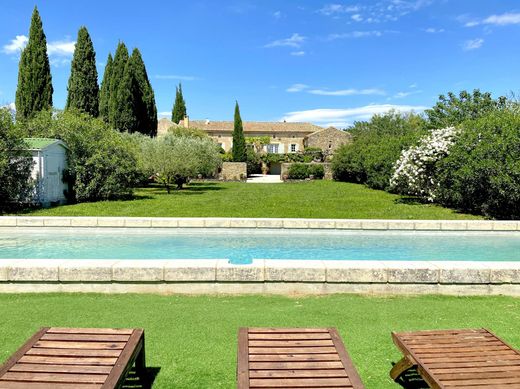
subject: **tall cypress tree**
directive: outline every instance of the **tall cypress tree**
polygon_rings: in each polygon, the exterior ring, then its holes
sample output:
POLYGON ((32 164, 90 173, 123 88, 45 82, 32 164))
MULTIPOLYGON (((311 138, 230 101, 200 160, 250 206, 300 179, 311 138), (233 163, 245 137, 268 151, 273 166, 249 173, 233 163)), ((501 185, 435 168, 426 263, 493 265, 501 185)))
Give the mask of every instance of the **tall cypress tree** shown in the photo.
POLYGON ((84 26, 79 29, 73 57, 71 64, 71 73, 68 84, 68 94, 65 109, 77 109, 89 114, 94 117, 97 117, 99 112, 99 95, 98 76, 96 66, 96 57, 92 41, 87 29, 84 26))
POLYGON ((136 74, 136 65, 135 57, 131 57, 124 68, 122 80, 116 92, 115 107, 112 126, 121 131, 126 131, 132 133, 138 130, 139 119, 137 114, 139 104, 136 97, 140 95, 139 89, 139 85, 135 76, 136 74))
POLYGON ((137 131, 150 136, 155 136, 157 132, 157 112, 154 93, 148 77, 145 65, 140 52, 136 47, 132 53, 130 60, 133 64, 132 68, 135 72, 134 76, 138 85, 137 94, 134 98, 136 109, 136 115, 138 120, 137 127, 137 131))
POLYGON ((17 113, 17 118, 22 120, 31 117, 36 113, 40 111, 52 108, 52 97, 53 91, 49 60, 47 53, 47 46, 45 32, 44 34, 42 23, 37 7, 35 7, 32 16, 28 44, 22 52, 19 65, 18 82, 15 101, 17 113))
POLYGON ((111 53, 109 53, 107 61, 105 68, 100 90, 99 95, 99 115, 107 124, 109 121, 109 109, 110 91, 111 71, 112 73, 113 59, 111 53))
POLYGON ((129 59, 128 51, 125 44, 123 42, 119 42, 114 58, 111 70, 109 94, 109 124, 115 128, 118 128, 116 124, 117 117, 122 113, 118 112, 119 99, 118 92, 122 90, 121 86, 123 81, 124 72, 129 59))
POLYGON ((185 101, 183 97, 182 90, 182 86, 179 82, 179 86, 176 89, 176 96, 174 104, 172 111, 172 122, 176 124, 177 124, 187 116, 187 111, 185 101))
POLYGON ((244 135, 243 130, 243 126, 239 108, 238 102, 236 102, 234 116, 234 128, 232 136, 233 140, 232 151, 233 162, 246 162, 247 160, 246 144, 244 135))

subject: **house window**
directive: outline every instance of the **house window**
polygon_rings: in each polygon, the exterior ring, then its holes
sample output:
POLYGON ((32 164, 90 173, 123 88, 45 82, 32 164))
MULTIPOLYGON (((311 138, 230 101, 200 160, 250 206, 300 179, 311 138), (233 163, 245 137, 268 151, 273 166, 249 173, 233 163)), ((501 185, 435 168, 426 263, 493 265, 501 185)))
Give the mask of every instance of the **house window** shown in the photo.
POLYGON ((292 153, 296 152, 297 148, 297 145, 295 144, 291 144, 290 146, 290 150, 292 153))
POLYGON ((267 145, 267 151, 268 153, 272 153, 277 154, 279 149, 279 144, 271 144, 267 145))

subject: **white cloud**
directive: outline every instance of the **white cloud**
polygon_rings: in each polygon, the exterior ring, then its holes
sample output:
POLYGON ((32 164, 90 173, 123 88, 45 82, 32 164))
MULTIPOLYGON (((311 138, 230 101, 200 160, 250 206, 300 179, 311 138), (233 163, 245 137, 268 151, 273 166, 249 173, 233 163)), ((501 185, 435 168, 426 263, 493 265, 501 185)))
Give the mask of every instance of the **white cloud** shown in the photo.
POLYGON ((435 28, 432 27, 424 29, 425 32, 432 34, 442 33, 446 31, 442 28, 435 28))
POLYGON ((286 92, 294 93, 296 92, 300 92, 308 88, 308 85, 300 83, 296 83, 298 84, 293 84, 293 85, 286 89, 286 92))
POLYGON ((338 4, 329 4, 317 11, 323 14, 328 16, 336 14, 349 13, 357 12, 361 9, 360 8, 359 6, 349 6, 338 4))
POLYGON ((291 52, 290 55, 295 56, 304 56, 306 54, 305 51, 293 51, 295 52, 291 52))
POLYGON ((355 14, 351 16, 351 19, 357 22, 359 22, 363 21, 363 17, 359 14, 355 14))
POLYGON ((387 93, 384 90, 373 88, 371 89, 353 89, 335 90, 313 89, 308 91, 308 93, 316 95, 331 96, 340 96, 363 95, 383 95, 387 93))
POLYGON ((369 119, 376 114, 383 114, 393 110, 403 113, 412 112, 420 112, 428 108, 427 107, 421 106, 382 104, 375 104, 356 108, 336 109, 318 109, 288 112, 281 120, 284 120, 288 122, 309 122, 325 124, 330 123, 351 123, 357 120, 365 120, 369 119))
POLYGON ((282 11, 277 11, 273 13, 273 17, 277 19, 279 19, 283 16, 281 12, 282 11))
POLYGON ((54 55, 59 56, 72 56, 74 52, 76 41, 63 40, 61 41, 55 41, 47 43, 47 51, 50 56, 54 55))
POLYGON ((171 80, 191 81, 197 80, 200 80, 200 78, 195 76, 183 75, 154 75, 154 79, 171 80))
POLYGON ((468 40, 464 42, 462 46, 464 51, 469 51, 473 50, 478 49, 483 46, 484 40, 485 39, 479 38, 476 39, 468 40))
POLYGON ((396 93, 393 97, 394 98, 399 99, 407 97, 411 95, 418 94, 422 93, 422 90, 411 90, 413 91, 400 92, 396 93))
POLYGON ((409 85, 409 88, 417 88, 418 84, 417 86, 417 83, 413 83, 409 85))
POLYGON ((11 103, 4 105, 0 106, 0 108, 7 109, 13 112, 17 111, 16 110, 16 107, 14 102, 11 102, 11 103))
POLYGON ((28 37, 24 35, 18 35, 7 44, 3 46, 2 52, 6 54, 15 54, 21 52, 26 45, 28 41, 28 37))
POLYGON ((289 38, 284 39, 276 40, 265 45, 264 47, 268 48, 277 47, 290 47, 299 48, 305 42, 306 38, 306 37, 301 35, 297 33, 293 33, 289 38))
POLYGON ((484 19, 480 20, 471 20, 466 22, 465 25, 467 27, 472 27, 480 25, 491 25, 502 26, 509 25, 520 24, 520 13, 508 12, 510 13, 505 13, 498 15, 491 15, 484 19))
POLYGON ((158 112, 158 116, 161 117, 171 117, 172 113, 171 111, 164 111, 162 112, 158 112))
POLYGON ((371 31, 354 31, 346 33, 332 34, 331 34, 326 38, 329 40, 343 39, 354 38, 375 37, 380 37, 385 33, 390 31, 385 31, 373 30, 371 31))

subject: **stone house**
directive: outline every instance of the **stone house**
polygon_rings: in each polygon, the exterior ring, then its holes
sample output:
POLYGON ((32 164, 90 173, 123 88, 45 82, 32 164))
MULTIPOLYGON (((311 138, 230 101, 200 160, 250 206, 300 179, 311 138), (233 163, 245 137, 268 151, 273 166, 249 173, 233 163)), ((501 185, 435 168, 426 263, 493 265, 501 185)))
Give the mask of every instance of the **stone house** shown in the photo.
MULTIPOLYGON (((322 149, 325 154, 331 154, 342 144, 350 141, 351 135, 345 132, 332 127, 325 129, 322 127, 309 123, 277 122, 243 122, 244 133, 245 137, 269 137, 271 142, 263 147, 266 152, 279 154, 292 153, 303 151, 305 147, 318 147, 322 149)), ((186 118, 177 125, 187 128, 196 128, 204 131, 227 152, 231 150, 232 146, 232 134, 234 125, 233 121, 190 120, 186 118)), ((178 126, 167 119, 161 119, 158 124, 158 136, 165 134, 170 127, 178 126)))

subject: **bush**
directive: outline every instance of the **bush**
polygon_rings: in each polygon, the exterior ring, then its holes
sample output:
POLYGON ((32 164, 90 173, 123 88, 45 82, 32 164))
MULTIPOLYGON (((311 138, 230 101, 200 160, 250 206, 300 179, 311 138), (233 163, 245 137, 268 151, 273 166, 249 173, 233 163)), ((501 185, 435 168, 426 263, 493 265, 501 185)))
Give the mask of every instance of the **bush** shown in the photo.
POLYGON ((246 162, 247 174, 248 176, 254 174, 261 174, 262 172, 262 161, 260 156, 255 151, 252 147, 247 147, 246 154, 247 158, 246 162))
POLYGON ((143 149, 144 159, 147 165, 147 169, 154 172, 154 177, 155 181, 161 184, 166 188, 168 193, 170 193, 170 188, 174 183, 179 190, 192 178, 200 174, 205 177, 214 175, 221 163, 221 159, 219 155, 219 147, 208 137, 204 138, 181 136, 175 136, 171 134, 167 134, 164 138, 156 138, 145 144, 143 149))
POLYGON ((520 113, 517 107, 496 110, 478 119, 463 123, 461 135, 447 157, 440 161, 438 166, 439 200, 442 204, 468 212, 480 213, 492 217, 503 219, 520 219, 520 113))
POLYGON ((415 114, 400 114, 396 112, 391 112, 384 115, 375 115, 369 122, 356 122, 353 127, 349 130, 353 136, 353 143, 341 146, 334 155, 332 162, 332 168, 335 179, 348 182, 363 183, 374 189, 388 189, 393 166, 403 150, 416 143, 419 138, 426 133, 426 124, 423 118, 415 114))
POLYGON ((301 180, 306 179, 312 176, 316 179, 322 179, 324 176, 324 169, 323 165, 317 164, 312 164, 294 163, 289 167, 288 176, 289 179, 297 179, 301 180))
POLYGON ((139 181, 140 174, 135 150, 135 145, 130 138, 115 130, 110 129, 105 123, 86 114, 71 111, 67 111, 52 115, 48 112, 40 112, 33 120, 19 124, 27 135, 62 139, 69 149, 68 156, 69 167, 67 176, 71 190, 68 196, 70 200, 80 202, 115 199, 127 197, 132 194, 133 188, 139 181))
POLYGON ((433 130, 429 135, 422 138, 417 146, 413 146, 403 151, 399 159, 394 166, 394 172, 390 181, 390 189, 398 193, 426 198, 431 202, 436 198, 439 187, 437 177, 437 163, 447 156, 459 133, 460 132, 453 127, 437 130, 433 130))
POLYGON ((14 126, 11 112, 6 109, 0 109, 0 211, 4 211, 8 209, 16 207, 31 200, 31 195, 33 188, 33 183, 30 179, 31 169, 33 162, 29 152, 24 151, 26 147, 23 141, 22 135, 14 126))

